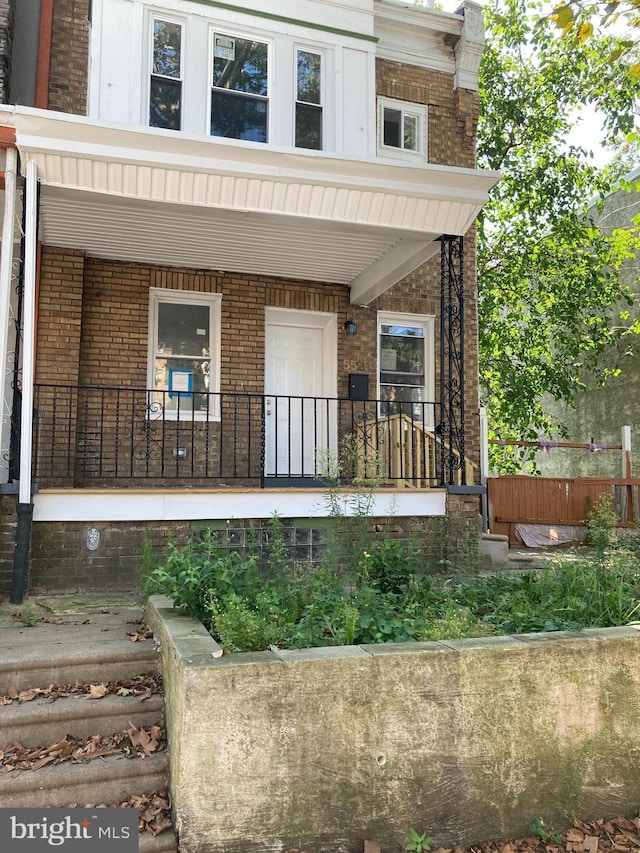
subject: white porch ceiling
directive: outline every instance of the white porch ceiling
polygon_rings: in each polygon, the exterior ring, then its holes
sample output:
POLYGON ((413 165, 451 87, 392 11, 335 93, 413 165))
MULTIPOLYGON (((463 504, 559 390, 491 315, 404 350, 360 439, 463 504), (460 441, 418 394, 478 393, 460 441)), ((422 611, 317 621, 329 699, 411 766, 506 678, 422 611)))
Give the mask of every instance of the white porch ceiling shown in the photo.
MULTIPOLYGON (((22 166, 30 159, 36 162, 41 189, 40 238, 44 244, 80 249, 97 257, 349 284, 352 301, 365 305, 437 251, 440 234, 462 235, 470 228, 498 177, 498 173, 428 165, 420 167, 392 164, 374 160, 352 160, 322 153, 272 149, 254 145, 94 123, 84 118, 17 108, 12 114, 22 166)), ((0 110, 0 125, 8 117, 0 110)))

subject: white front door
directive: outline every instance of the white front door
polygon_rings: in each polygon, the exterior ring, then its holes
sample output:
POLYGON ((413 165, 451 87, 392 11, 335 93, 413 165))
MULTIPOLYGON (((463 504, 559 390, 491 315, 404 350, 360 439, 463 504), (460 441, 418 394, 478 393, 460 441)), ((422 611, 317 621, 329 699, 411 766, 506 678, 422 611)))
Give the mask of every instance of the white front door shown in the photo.
POLYGON ((331 398, 335 396, 335 370, 336 356, 335 317, 331 315, 282 309, 267 309, 266 324, 265 423, 265 477, 313 477, 321 473, 325 464, 322 456, 335 447, 335 420, 336 404, 331 398))

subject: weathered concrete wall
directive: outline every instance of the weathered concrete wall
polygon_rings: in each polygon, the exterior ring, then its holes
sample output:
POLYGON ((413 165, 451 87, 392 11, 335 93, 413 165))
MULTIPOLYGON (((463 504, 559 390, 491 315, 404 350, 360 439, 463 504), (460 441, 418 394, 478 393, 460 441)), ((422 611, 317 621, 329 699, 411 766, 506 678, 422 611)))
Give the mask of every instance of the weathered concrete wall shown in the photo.
POLYGON ((148 620, 161 644, 165 679, 173 797, 182 853, 278 851, 296 846, 308 851, 341 846, 362 850, 362 839, 375 839, 389 852, 405 841, 409 827, 435 835, 435 845, 465 844, 527 832, 528 824, 538 816, 557 824, 564 810, 609 817, 636 808, 640 797, 640 633, 632 628, 444 642, 267 652, 213 657, 216 646, 200 624, 176 613, 164 598, 150 601, 148 620))

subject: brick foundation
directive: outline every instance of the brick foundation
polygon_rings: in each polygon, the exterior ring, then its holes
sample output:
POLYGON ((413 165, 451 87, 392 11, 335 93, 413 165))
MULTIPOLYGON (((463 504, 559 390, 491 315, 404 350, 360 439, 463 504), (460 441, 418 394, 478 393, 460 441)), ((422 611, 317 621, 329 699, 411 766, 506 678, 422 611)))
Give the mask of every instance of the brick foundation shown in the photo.
MULTIPOLYGON (((180 546, 209 526, 206 522, 194 524, 183 522, 35 522, 32 529, 30 569, 28 589, 30 594, 73 592, 139 591, 145 551, 150 549, 155 559, 160 559, 169 536, 180 546), (96 529, 99 535, 97 547, 92 551, 87 545, 96 529)), ((478 522, 478 496, 449 495, 447 517, 394 517, 369 519, 371 540, 393 538, 419 541, 426 570, 437 571, 451 565, 462 569, 475 567, 477 560, 478 522)), ((331 531, 335 523, 332 519, 307 524, 302 520, 283 520, 289 560, 320 562, 327 552, 326 543, 333 540, 335 532, 316 537, 317 546, 314 550, 307 547, 309 529, 331 531), (307 531, 303 535, 294 531, 307 531)), ((16 496, 1 496, 0 504, 0 595, 10 592, 16 525, 16 496)), ((232 548, 249 549, 252 537, 260 544, 262 531, 269 528, 264 520, 236 520, 228 526, 223 523, 212 525, 220 537, 220 542, 232 548)))

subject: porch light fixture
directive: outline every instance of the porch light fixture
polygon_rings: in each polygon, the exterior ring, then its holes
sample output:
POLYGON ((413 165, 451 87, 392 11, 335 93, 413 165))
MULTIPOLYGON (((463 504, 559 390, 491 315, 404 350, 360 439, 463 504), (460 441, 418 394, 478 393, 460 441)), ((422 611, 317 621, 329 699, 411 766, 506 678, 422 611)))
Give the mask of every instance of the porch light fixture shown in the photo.
POLYGON ((357 326, 356 322, 351 319, 347 319, 344 324, 344 328, 347 335, 351 336, 357 334, 357 326))

